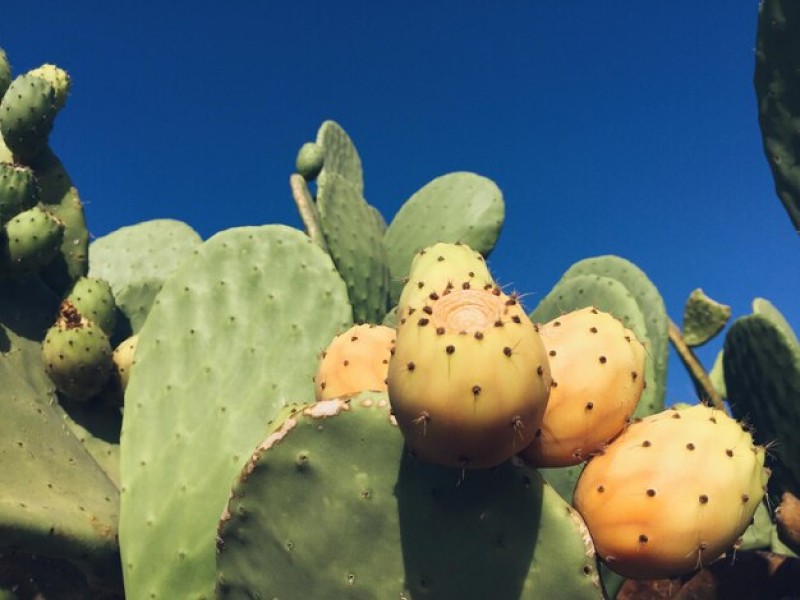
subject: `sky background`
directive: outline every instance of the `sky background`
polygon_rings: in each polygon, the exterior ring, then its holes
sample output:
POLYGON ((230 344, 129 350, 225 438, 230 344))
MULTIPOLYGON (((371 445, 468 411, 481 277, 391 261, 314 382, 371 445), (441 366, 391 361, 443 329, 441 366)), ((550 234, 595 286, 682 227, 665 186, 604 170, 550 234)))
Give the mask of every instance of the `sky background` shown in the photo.
MULTIPOLYGON (((137 2, 5 2, 0 23, 0 41, 17 75, 48 61, 67 69, 73 78, 72 95, 57 120, 50 144, 67 167, 84 203, 91 235, 99 237, 119 227, 159 217, 184 220, 205 238, 232 226, 277 223, 301 226, 287 186, 297 150, 326 118, 338 121, 354 140, 364 165, 365 197, 390 219, 411 194, 433 178, 451 171, 470 170, 493 179, 505 193, 506 224, 489 263, 497 280, 526 294, 530 310, 571 264, 590 255, 617 254, 638 264, 660 289, 672 319, 680 323, 685 299, 696 286, 732 307, 734 315, 748 314, 753 297, 766 296, 800 331, 800 240, 777 197, 761 144, 752 79, 757 15, 756 0, 637 2, 483 0, 382 2, 137 2)), ((668 402, 691 400, 693 388, 673 354, 670 366, 668 402)), ((698 352, 709 368, 722 338, 698 352)))

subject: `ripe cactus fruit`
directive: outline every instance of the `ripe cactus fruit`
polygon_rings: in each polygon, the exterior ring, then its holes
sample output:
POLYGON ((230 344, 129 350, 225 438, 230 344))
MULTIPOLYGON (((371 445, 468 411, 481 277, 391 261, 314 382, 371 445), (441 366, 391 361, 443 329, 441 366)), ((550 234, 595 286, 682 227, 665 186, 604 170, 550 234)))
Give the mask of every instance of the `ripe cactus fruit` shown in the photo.
POLYGON ((418 252, 412 261, 407 282, 402 291, 397 307, 397 316, 402 319, 445 293, 457 289, 493 289, 495 284, 483 256, 468 246, 463 244, 440 242, 418 252))
POLYGON ((395 329, 380 325, 363 324, 354 326, 336 337, 324 352, 315 377, 315 395, 317 401, 338 398, 346 398, 363 391, 386 392, 386 380, 389 361, 395 340, 395 329))
POLYGON ((509 458, 529 444, 540 425, 547 401, 551 380, 546 351, 533 324, 526 316, 515 297, 505 296, 496 287, 493 291, 462 289, 444 294, 405 320, 398 329, 395 350, 389 365, 388 388, 393 412, 411 450, 423 460, 464 468, 482 468, 495 466, 509 458))
POLYGON ((61 303, 56 324, 48 330, 44 340, 43 351, 46 372, 60 392, 74 400, 87 400, 98 394, 107 382, 112 370, 112 352, 109 340, 101 328, 82 316, 68 300, 61 303))
POLYGON ((52 261, 59 251, 64 232, 64 224, 42 207, 36 206, 19 214, 8 222, 5 227, 6 245, 4 249, 5 261, 13 271, 22 272, 28 272, 37 271, 52 261))
POLYGON ((601 449, 624 429, 626 423, 635 410, 644 388, 645 349, 636 336, 611 314, 589 307, 566 314, 539 327, 539 332, 548 354, 553 384, 541 428, 530 445, 521 452, 521 456, 536 467, 561 467, 579 464, 601 449))
POLYGON ((91 277, 81 277, 74 284, 67 298, 81 314, 97 325, 111 338, 117 319, 117 309, 110 283, 102 279, 91 277))
POLYGON ((123 394, 127 386, 138 340, 138 335, 134 335, 122 341, 114 350, 112 356, 115 377, 119 382, 123 394))
POLYGON ((732 547, 748 526, 764 494, 769 473, 764 467, 765 449, 754 444, 751 434, 723 411, 702 404, 681 410, 667 410, 634 422, 599 455, 590 460, 580 477, 574 495, 574 506, 585 520, 599 555, 613 571, 631 578, 660 578, 688 572, 711 563, 732 547))

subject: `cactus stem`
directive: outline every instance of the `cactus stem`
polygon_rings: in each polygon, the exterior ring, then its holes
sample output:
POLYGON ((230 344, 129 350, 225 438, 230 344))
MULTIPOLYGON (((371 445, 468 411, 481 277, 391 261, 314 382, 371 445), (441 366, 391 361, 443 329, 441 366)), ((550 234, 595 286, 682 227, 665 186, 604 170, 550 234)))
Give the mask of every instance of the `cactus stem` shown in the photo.
POLYGON ((680 328, 670 319, 668 326, 669 338, 683 363, 703 389, 703 394, 705 397, 700 399, 705 403, 719 409, 724 410, 724 405, 721 397, 719 393, 714 387, 707 373, 694 353, 685 342, 680 328))

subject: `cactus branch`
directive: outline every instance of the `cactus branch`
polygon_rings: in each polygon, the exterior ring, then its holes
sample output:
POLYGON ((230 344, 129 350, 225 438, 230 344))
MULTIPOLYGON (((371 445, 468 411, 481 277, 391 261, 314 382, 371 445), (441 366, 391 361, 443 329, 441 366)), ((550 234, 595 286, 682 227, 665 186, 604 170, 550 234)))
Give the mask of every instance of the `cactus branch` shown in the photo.
POLYGON ((314 201, 310 194, 304 178, 300 175, 296 173, 290 176, 290 186, 292 194, 302 220, 305 226, 306 232, 312 240, 322 248, 327 251, 327 246, 319 224, 319 218, 314 201))
POLYGON ((705 397, 701 399, 705 403, 720 409, 724 409, 724 405, 721 397, 719 393, 714 387, 707 373, 698 359, 690 347, 686 344, 680 329, 671 319, 669 322, 669 338, 673 346, 676 350, 681 360, 697 383, 701 386, 705 397))

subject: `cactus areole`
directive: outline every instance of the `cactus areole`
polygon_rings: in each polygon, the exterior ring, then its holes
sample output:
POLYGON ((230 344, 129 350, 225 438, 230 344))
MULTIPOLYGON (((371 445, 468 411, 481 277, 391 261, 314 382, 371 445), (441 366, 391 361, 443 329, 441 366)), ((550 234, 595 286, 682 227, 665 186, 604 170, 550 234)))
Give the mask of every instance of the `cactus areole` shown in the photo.
POLYGON ((389 365, 388 388, 393 412, 411 450, 421 459, 446 465, 464 468, 487 468, 503 462, 530 443, 541 423, 549 393, 551 380, 546 351, 535 328, 514 298, 494 290, 463 289, 438 295, 432 294, 428 304, 400 321, 394 353, 389 365))

